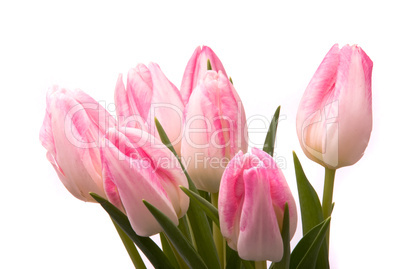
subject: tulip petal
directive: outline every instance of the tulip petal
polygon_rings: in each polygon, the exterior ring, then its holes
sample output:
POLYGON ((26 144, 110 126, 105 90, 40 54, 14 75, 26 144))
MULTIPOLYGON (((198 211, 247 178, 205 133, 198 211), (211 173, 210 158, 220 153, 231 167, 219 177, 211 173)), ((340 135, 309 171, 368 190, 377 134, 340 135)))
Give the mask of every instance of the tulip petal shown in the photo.
MULTIPOLYGON (((61 179, 70 192, 76 197, 85 201, 93 201, 93 199, 89 194, 90 191, 105 196, 102 181, 100 175, 101 171, 99 150, 97 146, 99 141, 97 141, 98 131, 92 120, 86 112, 86 109, 66 92, 60 92, 52 97, 52 101, 50 109, 52 111, 51 124, 53 132, 54 145, 57 150, 57 154, 53 156, 54 160, 52 163, 59 175, 62 174, 61 179)), ((94 103, 94 107, 99 106, 94 103)))
POLYGON ((271 196, 266 194, 271 192, 270 182, 269 184, 267 169, 261 169, 254 168, 243 171, 244 185, 244 201, 240 223, 240 232, 238 240, 238 251, 241 258, 248 260, 262 261, 267 259, 275 262, 281 260, 283 253, 283 244, 280 231, 273 206, 271 196))
POLYGON ((226 152, 225 145, 226 143, 222 134, 220 117, 217 108, 205 94, 201 84, 193 93, 190 99, 186 115, 186 131, 182 141, 181 149, 181 153, 183 160, 188 172, 198 189, 207 190, 214 193, 219 190, 219 182, 225 166, 228 160, 224 159, 226 152))
POLYGON ((102 135, 110 128, 114 127, 116 124, 114 117, 112 117, 108 111, 95 100, 90 96, 84 92, 80 90, 74 90, 74 99, 84 108, 86 113, 91 121, 91 127, 94 126, 102 135))
POLYGON ((274 207, 280 228, 282 228, 283 215, 286 203, 288 204, 290 221, 289 226, 290 226, 289 233, 290 239, 294 236, 297 226, 297 210, 296 203, 288 185, 287 181, 282 172, 277 166, 276 162, 270 155, 265 152, 261 150, 256 148, 252 148, 251 153, 257 156, 263 163, 266 169, 270 169, 269 178, 271 193, 272 203, 274 207))
POLYGON ((198 46, 195 50, 187 64, 183 77, 180 92, 181 90, 182 97, 185 105, 186 104, 187 104, 192 92, 196 87, 198 82, 195 74, 199 73, 198 72, 199 65, 197 64, 197 60, 201 52, 201 47, 198 46))
MULTIPOLYGON (((182 131, 182 126, 184 119, 183 115, 184 105, 179 91, 174 84, 170 82, 156 63, 150 63, 148 67, 152 76, 153 90, 152 102, 147 120, 149 125, 150 126, 154 126, 154 119, 157 118, 162 125, 177 153, 180 153, 181 140, 183 129, 182 131)), ((154 137, 159 137, 158 131, 154 128, 149 131, 154 137)))
POLYGON ((355 45, 351 46, 347 45, 340 50, 336 44, 328 53, 314 75, 304 94, 299 106, 297 117, 297 130, 300 143, 305 154, 311 159, 330 169, 335 169, 353 164, 361 158, 368 143, 370 137, 372 126, 371 78, 372 62, 362 49, 355 45))
POLYGON ((186 131, 182 143, 182 157, 186 160, 188 172, 198 188, 204 190, 214 193, 219 190, 219 183, 224 169, 231 158, 240 150, 247 151, 247 141, 245 119, 245 114, 239 98, 235 90, 227 78, 221 72, 207 71, 204 78, 193 92, 186 108, 186 131), (201 166, 199 170, 196 166, 201 166))
POLYGON ((149 138, 140 143, 132 141, 141 141, 144 136, 143 132, 137 129, 127 128, 124 133, 131 142, 133 147, 136 148, 137 152, 141 159, 149 160, 151 167, 152 165, 153 172, 162 175, 160 178, 162 185, 175 209, 176 212, 180 219, 188 209, 189 199, 180 189, 179 186, 188 187, 188 183, 180 164, 174 155, 160 140, 148 134, 149 138))
POLYGON ((285 208, 287 203, 294 207, 294 211, 289 218, 290 225, 295 225, 289 229, 293 236, 295 231, 297 219, 295 203, 293 198, 281 171, 277 167, 272 157, 265 152, 258 149, 253 148, 251 153, 244 154, 240 151, 229 163, 222 177, 218 206, 220 225, 222 234, 226 239, 230 247, 238 251, 240 258, 247 260, 262 261, 267 259, 275 262, 280 261, 283 255, 283 245, 281 231, 285 208))
POLYGON ((329 134, 333 134, 334 139, 328 141, 336 141, 328 146, 330 151, 338 151, 339 166, 344 166, 353 164, 361 158, 368 144, 372 128, 371 74, 372 68, 372 62, 362 50, 362 49, 356 46, 346 46, 342 48, 340 55, 341 58, 338 71, 338 77, 335 89, 339 96, 338 107, 337 123, 329 134))
POLYGON ((178 219, 175 211, 169 199, 160 182, 160 178, 153 170, 148 160, 124 158, 124 160, 119 159, 119 150, 112 144, 103 150, 104 158, 105 162, 113 175, 112 179, 119 191, 120 197, 126 211, 131 224, 136 233, 142 236, 150 236, 163 230, 158 223, 142 202, 142 200, 147 200, 159 209, 177 225, 178 219))
POLYGON ((233 249, 237 250, 238 236, 240 231, 239 226, 241 213, 243 202, 244 185, 242 172, 243 164, 243 155, 242 151, 240 151, 227 166, 223 175, 220 186, 218 207, 220 219, 220 226, 221 232, 227 241, 228 245, 233 249))
POLYGON ((216 72, 221 71, 227 78, 227 75, 222 63, 215 53, 207 46, 206 46, 196 48, 187 65, 184 73, 180 90, 181 92, 184 104, 187 104, 193 91, 196 87, 200 79, 202 79, 207 70, 207 61, 210 60, 212 70, 215 70, 216 72))
POLYGON ((153 85, 151 72, 149 70, 144 64, 138 64, 135 69, 130 69, 128 74, 127 83, 127 89, 128 99, 131 107, 133 108, 135 107, 140 115, 143 119, 147 119, 151 104, 153 92, 153 85))

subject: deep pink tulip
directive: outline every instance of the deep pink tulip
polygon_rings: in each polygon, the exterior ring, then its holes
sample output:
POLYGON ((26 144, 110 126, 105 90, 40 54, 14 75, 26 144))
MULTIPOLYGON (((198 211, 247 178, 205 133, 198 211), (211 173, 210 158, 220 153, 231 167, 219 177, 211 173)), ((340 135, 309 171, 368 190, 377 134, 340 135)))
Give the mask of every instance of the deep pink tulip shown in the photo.
POLYGON ((189 198, 180 190, 179 185, 188 187, 187 180, 177 159, 169 149, 154 137, 150 140, 150 135, 139 129, 133 128, 123 128, 119 131, 115 129, 111 129, 107 132, 105 144, 101 151, 102 158, 103 174, 105 189, 109 201, 126 213, 135 232, 141 236, 149 236, 161 232, 162 228, 143 203, 143 199, 154 205, 168 217, 178 226, 178 219, 185 215, 189 205, 189 198))
POLYGON ((77 198, 81 200, 95 202, 88 192, 94 192, 105 197, 103 186, 103 181, 101 175, 100 142, 107 129, 115 126, 115 120, 101 105, 85 93, 79 90, 73 91, 69 91, 55 86, 47 93, 47 106, 44 121, 40 133, 40 141, 47 151, 47 158, 53 166, 62 182, 69 191, 77 198))
POLYGON ((139 128, 154 136, 159 137, 158 133, 155 127, 154 122, 155 117, 158 119, 168 136, 176 151, 180 154, 180 144, 182 133, 183 112, 184 107, 179 90, 171 83, 163 73, 158 65, 154 63, 150 63, 148 67, 143 64, 139 64, 136 68, 130 69, 128 73, 127 86, 125 87, 123 82, 122 75, 119 75, 115 91, 115 100, 117 113, 120 126, 139 128))
POLYGON ((220 71, 226 76, 227 76, 224 68, 220 60, 217 56, 212 50, 212 49, 206 46, 201 47, 197 47, 194 52, 187 64, 183 77, 180 91, 182 95, 183 101, 185 105, 187 104, 192 92, 196 87, 199 80, 203 78, 207 69, 207 62, 209 58, 211 64, 212 70, 216 71, 216 72, 220 71))
POLYGON ((265 260, 280 261, 283 255, 283 246, 281 233, 285 204, 288 203, 289 210, 290 230, 290 237, 292 238, 296 230, 297 220, 297 213, 296 204, 282 172, 277 166, 275 162, 270 155, 258 149, 253 148, 250 153, 243 154, 241 151, 230 161, 223 175, 220 188, 218 205, 221 231, 231 248, 238 251, 239 256, 243 259, 248 260, 261 261, 265 260))
POLYGON ((373 63, 363 50, 355 45, 351 46, 347 45, 340 49, 336 43, 327 54, 311 80, 300 102, 297 117, 297 133, 304 153, 312 160, 330 169, 335 169, 356 163, 362 156, 368 144, 372 128, 372 101, 371 78, 373 63))
POLYGON ((218 192, 220 180, 223 172, 230 159, 240 150, 247 151, 247 141, 248 137, 245 113, 240 99, 235 89, 226 76, 221 72, 207 71, 204 77, 193 92, 186 107, 185 120, 185 130, 182 141, 181 155, 188 172, 198 189, 204 190, 213 193, 218 192))

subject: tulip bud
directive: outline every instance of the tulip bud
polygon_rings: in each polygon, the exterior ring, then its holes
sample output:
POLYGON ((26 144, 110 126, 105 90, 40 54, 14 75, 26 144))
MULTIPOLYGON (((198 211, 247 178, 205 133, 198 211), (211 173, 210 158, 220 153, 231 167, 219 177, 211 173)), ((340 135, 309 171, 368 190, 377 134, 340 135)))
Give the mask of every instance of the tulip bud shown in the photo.
POLYGON ((173 154, 162 142, 146 133, 142 130, 133 128, 124 128, 119 131, 115 129, 110 129, 106 135, 105 147, 101 151, 102 159, 103 175, 106 193, 109 201, 126 213, 133 229, 139 236, 149 236, 161 232, 162 228, 143 203, 142 200, 146 200, 156 207, 168 217, 178 226, 178 219, 185 215, 189 205, 189 198, 183 193, 179 187, 180 185, 188 187, 188 183, 186 178, 177 159, 173 154))
POLYGON ((233 86, 225 75, 221 72, 207 71, 204 78, 193 92, 186 107, 185 120, 185 132, 182 141, 181 156, 189 174, 198 189, 204 190, 213 193, 218 192, 220 180, 223 172, 230 159, 240 150, 247 151, 247 129, 245 113, 240 99, 233 86))
POLYGON ((276 262, 281 260, 283 255, 283 244, 281 234, 285 205, 288 204, 289 210, 289 234, 291 239, 296 231, 297 219, 297 213, 296 204, 282 172, 277 166, 275 162, 269 154, 254 147, 250 153, 243 154, 241 151, 230 161, 223 175, 220 188, 218 206, 221 232, 232 249, 237 250, 239 255, 242 259, 258 261, 269 260, 276 262))
POLYGON ((44 121, 40 133, 40 141, 47 151, 47 158, 53 166, 62 182, 72 195, 81 200, 95 202, 88 192, 93 192, 105 197, 103 186, 103 181, 101 176, 100 141, 108 128, 115 126, 115 121, 111 115, 96 101, 82 91, 77 90, 73 92, 55 86, 47 93, 47 106, 44 121))
POLYGON ((181 142, 184 105, 179 91, 167 78, 163 73, 158 65, 154 63, 150 63, 148 67, 142 64, 137 65, 137 67, 129 71, 127 81, 126 89, 120 74, 116 85, 115 98, 116 108, 120 126, 139 128, 159 138, 159 135, 154 124, 154 119, 157 118, 163 127, 172 144, 177 152, 180 153, 180 146, 181 142))
POLYGON ((340 49, 336 43, 327 54, 311 80, 300 102, 297 115, 297 134, 304 153, 312 160, 330 169, 335 169, 356 163, 362 156, 368 144, 372 128, 372 104, 371 77, 373 63, 361 48, 355 45, 351 46, 347 45, 340 49))
POLYGON ((220 71, 226 76, 227 76, 224 68, 220 60, 217 56, 212 50, 212 49, 206 46, 201 47, 197 47, 192 56, 187 64, 183 77, 180 91, 181 91, 182 96, 184 104, 186 105, 193 91, 196 87, 199 80, 203 78, 207 69, 207 64, 209 59, 211 69, 217 72, 220 71))

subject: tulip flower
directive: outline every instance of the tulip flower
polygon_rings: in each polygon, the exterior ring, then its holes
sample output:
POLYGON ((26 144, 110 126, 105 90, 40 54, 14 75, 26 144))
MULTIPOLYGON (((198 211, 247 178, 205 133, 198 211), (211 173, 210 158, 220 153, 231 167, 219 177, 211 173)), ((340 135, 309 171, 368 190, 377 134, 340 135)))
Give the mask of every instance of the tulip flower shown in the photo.
POLYGON ((93 192, 105 197, 103 186, 103 181, 101 175, 100 142, 107 129, 115 126, 115 120, 101 105, 89 96, 80 90, 70 91, 55 86, 47 93, 47 106, 44 121, 40 133, 40 141, 47 151, 47 158, 53 166, 62 182, 69 192, 80 200, 94 202, 93 198, 88 193, 93 192))
POLYGON ((185 132, 182 140, 181 155, 184 163, 190 176, 198 189, 204 190, 213 193, 218 192, 220 180, 223 172, 230 159, 240 150, 247 151, 247 129, 245 113, 240 99, 233 86, 225 75, 221 72, 207 71, 204 77, 193 92, 186 107, 185 122, 185 132))
POLYGON ((150 63, 148 67, 143 64, 139 64, 136 68, 128 70, 127 87, 124 86, 122 75, 119 75, 115 91, 115 103, 120 126, 124 126, 138 128, 142 129, 153 136, 160 137, 155 127, 154 122, 155 117, 159 120, 174 147, 176 152, 180 153, 180 144, 182 133, 183 112, 184 107, 179 90, 171 83, 163 73, 158 65, 154 63, 150 63))
POLYGON ((223 235, 232 249, 237 250, 239 255, 242 259, 258 261, 270 260, 276 262, 281 260, 283 255, 283 244, 281 234, 285 205, 288 204, 289 210, 289 229, 290 238, 292 238, 296 230, 297 220, 297 211, 294 199, 281 170, 277 166, 275 162, 270 155, 254 147, 250 153, 243 154, 241 151, 230 161, 223 175, 220 188, 218 205, 221 231, 223 235))
POLYGON ((180 190, 179 185, 188 187, 187 180, 177 159, 170 150, 157 139, 150 139, 150 135, 139 129, 133 128, 123 128, 119 131, 115 129, 110 129, 107 133, 105 139, 105 146, 101 151, 105 190, 109 201, 126 213, 133 229, 139 236, 150 236, 162 231, 161 227, 143 203, 143 199, 147 201, 156 207, 168 217, 178 226, 178 219, 185 215, 189 205, 189 198, 180 190))
POLYGON ((212 50, 212 49, 206 46, 201 47, 197 47, 194 52, 192 56, 187 64, 183 77, 180 91, 182 95, 183 101, 185 105, 187 104, 192 92, 196 87, 199 80, 203 78, 207 69, 207 63, 210 59, 211 68, 217 72, 220 71, 226 76, 227 76, 224 68, 220 60, 217 56, 212 50))
POLYGON ((363 50, 355 45, 351 46, 347 45, 340 49, 336 43, 327 54, 311 80, 300 102, 297 115, 297 134, 304 153, 312 160, 330 169, 335 169, 356 163, 362 156, 368 144, 372 128, 372 105, 371 76, 373 63, 363 50))

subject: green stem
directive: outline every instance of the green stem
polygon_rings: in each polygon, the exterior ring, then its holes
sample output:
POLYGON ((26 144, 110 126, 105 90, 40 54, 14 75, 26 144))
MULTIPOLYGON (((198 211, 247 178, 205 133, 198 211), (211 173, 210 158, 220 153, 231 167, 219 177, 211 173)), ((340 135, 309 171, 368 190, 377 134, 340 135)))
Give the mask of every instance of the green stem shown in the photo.
MULTIPOLYGON (((213 237, 214 241, 218 254, 219 259, 221 264, 221 268, 225 268, 226 259, 225 254, 225 248, 226 244, 224 239, 220 231, 220 229, 214 222, 213 224, 213 237)), ((218 204, 219 192, 215 193, 211 193, 211 199, 212 205, 213 205, 217 208, 218 208, 218 204)))
POLYGON ((134 243, 133 242, 120 227, 113 219, 112 221, 125 247, 136 269, 146 269, 146 267, 134 243))
MULTIPOLYGON (((323 211, 323 215, 324 219, 328 218, 331 215, 332 211, 332 205, 333 193, 335 174, 336 170, 325 168, 325 179, 323 196, 322 205, 323 211)), ((326 236, 326 241, 328 252, 329 250, 329 242, 330 234, 329 227, 326 236)))
POLYGON ((255 261, 255 269, 267 269, 267 265, 266 261, 255 261))

